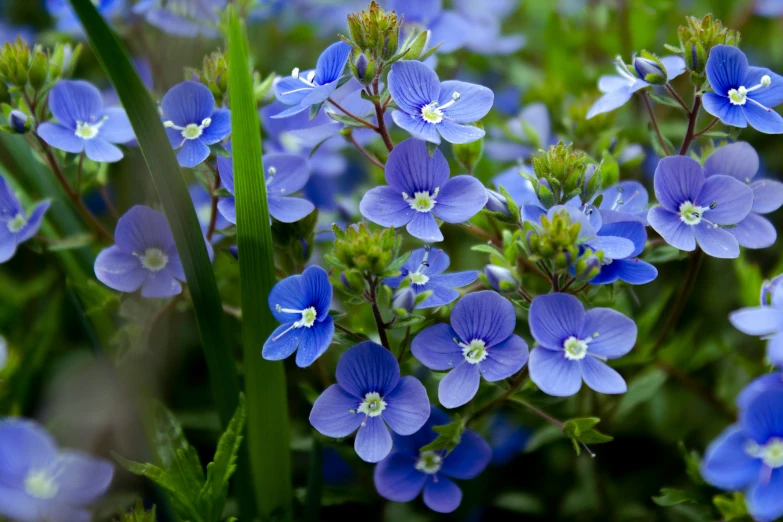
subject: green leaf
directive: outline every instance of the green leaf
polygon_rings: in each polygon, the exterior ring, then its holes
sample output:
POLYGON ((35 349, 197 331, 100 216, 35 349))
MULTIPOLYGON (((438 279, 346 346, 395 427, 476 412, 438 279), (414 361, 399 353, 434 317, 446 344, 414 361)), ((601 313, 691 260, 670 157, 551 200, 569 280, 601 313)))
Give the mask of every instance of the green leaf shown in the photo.
POLYGON ((196 451, 188 442, 184 435, 181 425, 174 415, 159 403, 155 407, 155 421, 154 448, 164 468, 174 479, 179 485, 178 490, 192 499, 196 499, 204 481, 204 473, 196 451))
POLYGON ((717 495, 713 498, 713 503, 720 513, 725 521, 737 520, 748 516, 747 506, 744 495, 740 492, 717 495))
MULTIPOLYGON (((476 166, 482 157, 484 148, 483 145, 483 138, 464 144, 453 144, 453 152, 455 157, 458 161, 466 170, 470 174, 472 174, 476 166)), ((475 125, 479 128, 483 129, 481 122, 477 122, 475 125)))
POLYGON ((749 262, 747 255, 742 254, 733 262, 739 283, 739 295, 741 304, 747 307, 759 305, 759 291, 763 282, 763 277, 759 265, 749 262))
POLYGON ((224 157, 230 157, 231 155, 229 151, 222 145, 222 144, 219 143, 215 144, 209 145, 210 151, 217 156, 224 157))
POLYGON ((334 120, 345 125, 350 127, 365 128, 366 126, 362 123, 342 113, 329 111, 326 111, 327 115, 334 120))
POLYGON ((460 418, 458 414, 455 421, 446 425, 434 426, 432 429, 439 435, 434 441, 420 448, 420 451, 444 451, 449 454, 460 442, 462 434, 465 429, 464 423, 460 418))
POLYGON ((122 515, 118 522, 156 522, 156 509, 154 504, 150 510, 145 510, 141 500, 137 500, 136 504, 133 510, 122 515))
POLYGON ((652 499, 658 506, 667 507, 685 503, 696 503, 697 499, 692 494, 685 490, 672 488, 661 488, 659 496, 652 497, 652 499))
POLYGON ((628 389, 627 393, 623 395, 616 412, 615 417, 618 421, 626 416, 638 406, 654 398, 667 379, 666 373, 659 369, 653 367, 645 370, 631 379, 628 384, 628 389))
POLYGON ((570 420, 564 423, 562 430, 572 441, 577 455, 581 453, 580 444, 597 444, 609 442, 614 438, 603 434, 592 428, 599 423, 600 419, 596 417, 588 417, 586 418, 579 418, 570 420))
POLYGON ((52 252, 82 248, 90 245, 93 243, 95 238, 92 234, 80 234, 57 240, 48 242, 46 245, 47 250, 52 252))
POLYGON ((404 55, 405 59, 410 60, 417 60, 421 55, 425 45, 430 35, 430 31, 424 31, 419 32, 408 46, 408 52, 404 55))
POLYGON ((685 110, 675 99, 668 95, 658 95, 652 92, 648 93, 649 98, 659 104, 665 105, 676 108, 680 110, 685 110))

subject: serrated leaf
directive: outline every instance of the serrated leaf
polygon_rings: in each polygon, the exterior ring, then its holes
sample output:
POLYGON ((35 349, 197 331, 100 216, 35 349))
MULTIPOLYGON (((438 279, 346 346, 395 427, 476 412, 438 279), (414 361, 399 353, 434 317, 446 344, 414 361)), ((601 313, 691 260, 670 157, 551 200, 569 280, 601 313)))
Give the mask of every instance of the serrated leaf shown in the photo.
POLYGON ((744 518, 748 516, 748 512, 745 497, 741 492, 736 492, 717 495, 713 498, 713 503, 721 514, 724 521, 730 521, 744 518))
POLYGON ((180 491, 192 499, 197 499, 199 492, 204 481, 204 473, 196 451, 188 442, 184 435, 181 425, 174 415, 159 403, 154 407, 155 427, 154 442, 156 451, 164 469, 180 484, 180 491))

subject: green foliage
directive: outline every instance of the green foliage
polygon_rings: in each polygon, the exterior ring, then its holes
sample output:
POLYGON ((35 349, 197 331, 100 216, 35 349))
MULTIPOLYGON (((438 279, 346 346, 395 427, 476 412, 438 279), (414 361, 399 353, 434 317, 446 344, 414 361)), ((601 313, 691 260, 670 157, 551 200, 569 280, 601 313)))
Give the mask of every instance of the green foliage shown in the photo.
MULTIPOLYGON (((458 162, 465 168, 468 173, 472 174, 476 166, 481 159, 483 154, 483 148, 484 139, 482 138, 466 144, 453 144, 453 153, 458 162)), ((484 128, 480 121, 475 124, 478 128, 484 128)))
POLYGON ((435 426, 432 428, 438 435, 434 441, 420 448, 420 452, 430 451, 448 454, 460 443, 462 435, 466 428, 464 421, 456 414, 454 422, 445 425, 435 426))
POLYGON ((563 433, 570 439, 572 443, 577 455, 580 455, 582 445, 599 444, 612 441, 613 437, 601 433, 593 429, 601 420, 596 417, 589 417, 587 418, 579 418, 566 421, 562 428, 563 433))
POLYGON ((372 230, 366 223, 350 226, 343 230, 336 225, 332 227, 336 237, 333 252, 325 256, 326 261, 342 271, 350 286, 349 288, 338 282, 334 284, 351 294, 361 295, 364 291, 366 279, 374 277, 387 277, 398 274, 400 269, 410 254, 399 255, 401 240, 397 236, 393 228, 372 230))
POLYGON ((585 181, 585 174, 588 164, 588 158, 585 152, 575 148, 570 144, 559 143, 550 147, 546 150, 541 150, 533 156, 531 161, 537 179, 535 180, 537 192, 544 206, 548 208, 554 204, 561 204, 577 194, 581 194, 583 185, 585 181), (542 184, 541 179, 547 180, 549 186, 542 184))
POLYGON ((145 510, 142 501, 138 500, 133 510, 123 514, 115 522, 156 522, 156 509, 154 505, 151 510, 145 510))

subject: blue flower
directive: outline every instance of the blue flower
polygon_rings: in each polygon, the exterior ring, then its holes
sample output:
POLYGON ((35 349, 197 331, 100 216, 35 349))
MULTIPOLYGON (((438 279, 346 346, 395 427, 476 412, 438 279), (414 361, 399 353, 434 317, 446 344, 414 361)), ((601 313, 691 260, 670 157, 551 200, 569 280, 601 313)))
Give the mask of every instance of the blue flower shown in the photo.
POLYGON ((551 122, 548 109, 543 103, 537 102, 524 106, 517 116, 509 120, 505 127, 505 131, 499 129, 490 132, 494 139, 488 139, 485 144, 485 150, 488 157, 498 161, 515 161, 527 157, 537 149, 546 148, 550 145, 557 143, 557 139, 551 132, 551 122), (507 134, 514 140, 507 139, 507 134))
POLYGON ((451 371, 440 381, 438 392, 440 403, 447 408, 454 408, 464 405, 473 398, 478 390, 481 376, 488 382, 496 382, 510 377, 523 368, 528 359, 528 347, 524 340, 513 333, 516 323, 516 314, 512 303, 493 291, 481 291, 466 295, 455 305, 450 319, 451 325, 442 323, 428 327, 416 336, 411 344, 411 352, 424 366, 437 371, 451 371))
POLYGON ((742 410, 746 409, 757 396, 769 390, 779 390, 783 391, 783 372, 774 372, 759 377, 750 382, 740 393, 737 398, 737 407, 742 410))
POLYGON ((703 106, 708 113, 719 118, 724 124, 736 127, 745 128, 749 124, 758 131, 769 134, 783 133, 783 117, 772 109, 783 102, 783 78, 768 69, 749 66, 747 58, 743 52, 732 46, 718 45, 713 47, 706 65, 706 73, 713 91, 703 94, 703 106))
POLYGON ((133 6, 133 13, 142 16, 150 24, 169 34, 187 37, 195 37, 201 35, 208 37, 218 36, 218 27, 219 21, 218 12, 225 8, 228 0, 141 0, 133 6))
MULTIPOLYGON (((596 101, 587 114, 587 120, 599 114, 612 111, 622 106, 631 98, 634 93, 652 85, 640 77, 635 68, 632 72, 619 58, 616 62, 616 68, 619 75, 607 75, 599 77, 598 88, 604 95, 596 101)), ((686 69, 685 61, 679 56, 668 56, 660 59, 667 71, 667 82, 682 74, 686 69)))
POLYGON ((647 239, 647 233, 644 225, 638 221, 631 221, 609 222, 604 216, 604 221, 598 232, 598 237, 615 237, 624 238, 631 241, 635 249, 627 256, 613 259, 610 255, 605 255, 599 274, 590 280, 590 284, 610 284, 620 280, 630 284, 639 285, 649 283, 657 277, 658 271, 653 265, 637 258, 643 252, 647 239))
POLYGON ((3 21, 0 21, 0 46, 7 42, 12 42, 19 37, 26 42, 30 43, 34 41, 35 33, 32 28, 25 26, 12 26, 3 21))
POLYGON ((773 245, 777 236, 775 228, 769 220, 761 215, 775 211, 783 205, 783 182, 767 179, 753 180, 759 169, 759 156, 750 144, 743 142, 736 142, 718 149, 709 156, 704 163, 704 173, 707 179, 714 175, 725 175, 730 176, 749 186, 753 194, 753 202, 750 213, 734 227, 727 229, 737 240, 739 245, 749 248, 765 248, 773 245))
POLYGON ((514 0, 486 0, 479 2, 472 0, 454 0, 455 8, 465 21, 462 26, 455 26, 452 30, 462 30, 465 22, 468 26, 465 45, 467 49, 476 53, 486 55, 508 55, 514 53, 523 47, 527 41, 526 37, 522 34, 502 35, 501 30, 502 21, 509 18, 521 3, 514 0))
POLYGON ((517 288, 518 284, 513 274, 509 269, 490 264, 485 266, 484 270, 484 274, 491 287, 496 291, 501 292, 510 291, 517 288))
POLYGON ((635 181, 622 181, 604 190, 589 203, 593 203, 601 195, 601 200, 598 207, 600 213, 603 218, 614 222, 625 221, 638 221, 646 226, 649 200, 648 190, 640 183, 635 181))
POLYGON ((5 418, 0 420, 0 475, 0 515, 19 522, 39 522, 43 520, 72 521, 89 521, 91 517, 88 507, 105 494, 112 481, 114 469, 110 462, 77 451, 61 450, 47 432, 37 424, 26 420, 5 418))
POLYGON ((577 297, 567 294, 555 293, 534 298, 529 311, 530 330, 537 343, 531 353, 529 367, 531 380, 544 392, 553 396, 571 396, 579 391, 583 381, 592 389, 600 393, 618 394, 627 392, 626 383, 619 373, 607 365, 605 361, 618 358, 630 352, 636 342, 637 330, 635 323, 617 311, 606 308, 597 308, 587 311, 577 297))
POLYGON ((392 10, 403 16, 405 31, 405 36, 411 36, 415 33, 424 30, 430 30, 427 44, 429 48, 439 44, 438 53, 451 53, 461 48, 467 41, 471 27, 467 19, 454 11, 442 9, 442 0, 389 0, 388 5, 388 10, 392 10))
POLYGON ((272 117, 274 118, 285 118, 309 109, 313 105, 322 104, 334 92, 343 76, 343 72, 351 49, 349 45, 343 42, 337 42, 329 46, 320 56, 314 70, 300 72, 298 68, 293 69, 291 77, 281 79, 275 85, 275 93, 277 100, 292 107, 272 117))
MULTIPOLYGON (((128 210, 119 220, 115 232, 115 245, 102 250, 95 260, 94 269, 97 279, 109 287, 122 292, 133 292, 141 288, 141 296, 151 298, 163 298, 178 295, 182 289, 181 282, 185 282, 186 278, 167 219, 163 214, 145 206, 137 205, 128 210)), ((207 243, 207 249, 211 260, 213 255, 212 247, 207 243)))
POLYGON ((756 0, 753 5, 755 14, 764 17, 775 18, 783 16, 783 0, 756 0))
POLYGON ((400 227, 405 225, 410 234, 426 242, 442 241, 443 237, 434 216, 448 223, 462 223, 471 219, 486 204, 488 196, 481 182, 468 174, 449 178, 449 166, 442 153, 437 149, 430 158, 425 142, 414 139, 408 139, 399 144, 389 155, 385 170, 385 175, 388 186, 376 187, 366 193, 360 203, 360 211, 367 219, 385 227, 400 227))
POLYGON ((452 80, 441 83, 436 73, 428 66, 418 61, 401 61, 393 64, 388 77, 389 91, 400 110, 395 110, 392 115, 394 122, 417 138, 439 144, 442 136, 447 142, 460 144, 474 141, 484 137, 485 131, 469 124, 478 121, 488 113, 492 106, 494 96, 492 90, 479 85, 452 80))
POLYGON ((122 144, 134 139, 134 133, 125 111, 119 107, 104 109, 101 95, 97 88, 84 81, 61 80, 50 90, 48 106, 58 123, 45 122, 40 124, 37 133, 47 144, 66 152, 77 154, 84 151, 91 160, 98 162, 117 162, 123 158, 123 152, 113 144, 122 144))
POLYGON ((713 175, 706 179, 701 165, 694 159, 683 156, 664 157, 659 163, 655 173, 654 184, 655 192, 659 205, 650 209, 647 218, 650 224, 670 245, 685 251, 694 251, 697 243, 707 255, 722 258, 736 258, 739 254, 738 240, 726 229, 720 226, 736 225, 748 216, 753 204, 753 191, 743 183, 728 175, 713 175))
POLYGON ((783 368, 783 289, 777 288, 772 292, 770 304, 762 303, 762 306, 745 308, 732 312, 728 317, 734 327, 746 334, 761 337, 768 340, 767 349, 767 355, 770 361, 777 366, 783 368))
POLYGON ((162 116, 171 145, 175 149, 180 149, 177 158, 180 166, 192 168, 206 160, 210 154, 209 146, 220 142, 229 136, 231 132, 230 110, 224 109, 216 109, 213 95, 207 87, 197 82, 185 81, 174 86, 165 94, 161 102, 162 116))
POLYGON ((269 295, 268 302, 274 316, 281 324, 270 336, 265 343, 262 352, 264 358, 270 360, 279 360, 287 358, 297 350, 296 363, 299 367, 307 367, 325 352, 331 343, 334 333, 334 322, 329 314, 332 298, 332 287, 326 271, 318 266, 310 266, 302 274, 288 277, 276 284, 269 295))
MULTIPOLYGON (((79 35, 83 33, 81 23, 70 4, 70 0, 46 0, 45 6, 50 15, 56 19, 56 30, 75 35, 79 35)), ((125 0, 92 0, 100 14, 107 18, 115 16, 121 13, 125 8, 125 0)))
POLYGON ((50 201, 43 201, 37 204, 27 216, 27 214, 5 178, 0 175, 0 263, 4 263, 13 257, 19 245, 35 236, 41 226, 44 215, 50 205, 50 201))
POLYGON ((337 364, 336 375, 337 384, 333 384, 322 393, 314 403, 309 419, 312 426, 323 435, 336 438, 346 438, 358 429, 354 447, 360 458, 367 462, 379 462, 388 455, 392 448, 392 439, 388 428, 398 435, 410 435, 418 431, 430 417, 430 406, 424 386, 415 378, 410 376, 400 377, 399 366, 393 354, 376 343, 366 341, 351 348, 343 354, 337 364))
POLYGON ((488 425, 487 432, 489 433, 488 440, 489 444, 492 449, 492 456, 490 464, 494 466, 503 466, 509 464, 515 456, 522 452, 531 438, 532 432, 514 420, 508 413, 501 412, 491 414, 488 420, 488 425))
POLYGON ((468 285, 474 282, 478 277, 478 271, 467 271, 448 274, 443 274, 450 264, 450 257, 442 249, 431 249, 429 246, 412 251, 410 258, 402 265, 400 276, 384 279, 383 283, 393 289, 398 288, 406 278, 410 279, 410 285, 416 295, 428 291, 433 292, 426 300, 419 304, 417 308, 428 308, 446 305, 459 297, 459 292, 453 289, 468 285))
POLYGON ((509 194, 515 203, 520 207, 528 205, 538 206, 543 208, 536 194, 535 189, 530 181, 523 176, 522 173, 533 174, 533 170, 529 167, 525 165, 518 165, 510 168, 498 174, 492 179, 492 183, 497 187, 503 187, 509 194))
POLYGON ((719 488, 731 491, 744 491, 749 513, 755 521, 770 522, 783 516, 783 390, 773 389, 759 394, 740 412, 738 423, 727 428, 708 448, 705 454, 701 471, 706 481, 719 488))
POLYGON ((450 423, 448 415, 432 406, 429 419, 417 432, 407 436, 394 436, 394 450, 374 468, 374 480, 377 491, 384 498, 397 502, 408 502, 414 500, 423 490, 423 502, 433 511, 441 513, 450 513, 459 507, 462 497, 462 491, 452 479, 468 480, 474 478, 484 471, 488 464, 491 456, 491 448, 475 431, 467 430, 462 434, 459 444, 450 452, 440 451, 423 451, 419 450, 435 440, 438 436, 433 427, 450 423))

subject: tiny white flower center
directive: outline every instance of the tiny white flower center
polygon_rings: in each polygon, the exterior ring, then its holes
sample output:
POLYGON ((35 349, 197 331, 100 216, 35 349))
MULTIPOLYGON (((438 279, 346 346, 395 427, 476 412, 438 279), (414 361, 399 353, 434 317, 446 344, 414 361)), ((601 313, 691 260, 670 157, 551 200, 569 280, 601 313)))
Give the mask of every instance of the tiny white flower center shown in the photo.
POLYGON ((581 360, 587 355, 588 345, 586 341, 577 338, 571 335, 564 343, 563 346, 566 358, 570 360, 581 360))
POLYGON ((410 279, 412 284, 417 285, 422 285, 426 284, 429 280, 428 276, 422 273, 415 272, 410 274, 410 279))
POLYGON ((474 339, 467 344, 463 343, 457 343, 462 349, 463 355, 466 361, 471 364, 477 364, 486 359, 488 355, 485 341, 478 339, 474 339))
POLYGON ((442 110, 438 106, 438 102, 433 102, 426 105, 421 109, 421 116, 423 120, 427 122, 432 124, 436 124, 440 123, 443 119, 443 114, 442 110))
POLYGON ((755 458, 761 459, 766 466, 772 469, 783 468, 783 438, 773 437, 765 445, 760 445, 753 441, 749 441, 746 445, 745 450, 747 454, 755 458))
POLYGON ((375 392, 368 392, 365 396, 357 411, 366 415, 369 417, 375 417, 381 415, 382 411, 385 410, 387 404, 381 397, 379 393, 375 392))
POLYGON ((77 121, 77 127, 75 131, 75 135, 83 139, 88 140, 95 138, 99 133, 100 129, 107 118, 103 117, 102 119, 97 122, 91 122, 77 121))
POLYGON ((302 327, 311 328, 315 323, 317 316, 317 311, 313 306, 300 310, 284 308, 277 304, 276 307, 276 311, 281 312, 295 314, 301 314, 301 318, 293 323, 290 327, 276 336, 271 340, 274 342, 293 329, 297 329, 302 327))
POLYGON ((424 213, 432 210, 437 202, 436 198, 439 191, 439 186, 431 193, 428 191, 423 191, 415 192, 412 198, 405 192, 402 193, 403 198, 410 206, 415 211, 424 213))
POLYGON ((153 247, 147 249, 142 256, 140 256, 141 263, 143 267, 153 272, 157 272, 163 269, 168 264, 169 258, 161 249, 153 247))
POLYGON ((420 453, 415 465, 415 469, 427 474, 436 474, 442 467, 443 458, 437 453, 433 451, 425 451, 420 453))
POLYGON ((21 230, 27 223, 27 221, 24 215, 19 213, 7 222, 7 227, 10 232, 15 234, 21 230))
POLYGON ((732 105, 745 105, 748 100, 768 111, 771 110, 755 101, 747 97, 747 94, 759 89, 769 87, 772 82, 770 75, 765 75, 760 79, 760 83, 752 87, 748 88, 741 86, 735 89, 733 88, 729 90, 727 94, 732 105))
POLYGON ((709 207, 703 207, 696 205, 690 201, 686 201, 680 205, 679 210, 681 221, 688 225, 698 225, 702 220, 705 212, 711 208, 709 207))
POLYGON ((198 138, 203 135, 204 129, 210 126, 213 121, 209 117, 202 120, 201 124, 191 123, 183 127, 175 125, 172 121, 169 120, 164 122, 164 127, 179 130, 183 138, 187 140, 193 140, 198 138))
POLYGON ((37 499, 46 500, 54 498, 57 494, 59 489, 54 477, 48 470, 31 470, 25 478, 24 483, 25 492, 29 495, 37 499))

